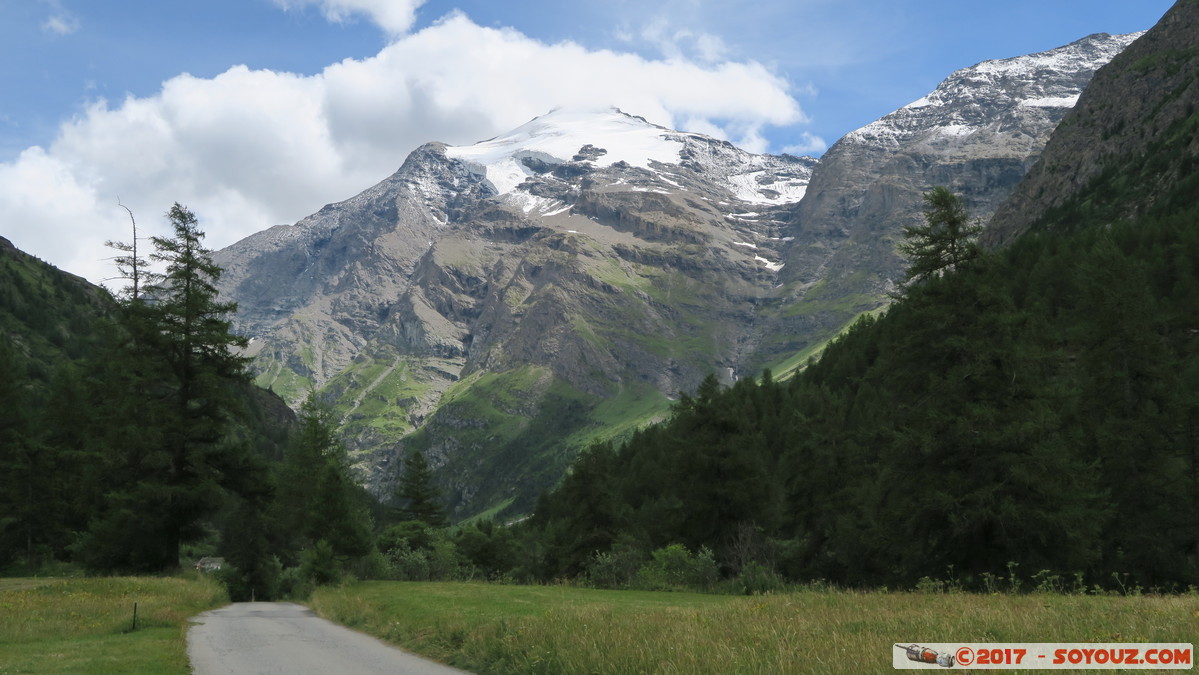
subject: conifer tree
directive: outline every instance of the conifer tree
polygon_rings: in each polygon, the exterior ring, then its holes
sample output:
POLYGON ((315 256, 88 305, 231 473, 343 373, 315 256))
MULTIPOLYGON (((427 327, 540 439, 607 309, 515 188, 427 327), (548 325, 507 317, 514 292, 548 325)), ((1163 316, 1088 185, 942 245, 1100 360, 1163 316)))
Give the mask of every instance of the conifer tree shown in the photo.
POLYGON ((980 250, 973 239, 981 230, 981 225, 971 224, 962 199, 941 185, 922 195, 927 207, 924 212, 925 224, 903 227, 904 240, 898 247, 899 252, 908 258, 910 265, 906 273, 907 281, 919 283, 953 270, 979 256, 980 250))
POLYGON ((204 235, 191 211, 176 203, 167 214, 174 236, 152 238, 154 249, 151 259, 165 266, 161 276, 136 297, 125 297, 120 308, 125 331, 103 365, 105 386, 110 388, 111 400, 106 402, 124 423, 110 425, 104 445, 108 490, 105 509, 95 517, 87 535, 77 543, 76 550, 82 561, 95 568, 154 571, 178 567, 179 545, 200 535, 200 519, 220 507, 221 488, 230 482, 234 449, 222 442, 227 425, 238 404, 231 387, 246 382, 245 359, 233 351, 247 342, 232 333, 227 315, 236 310, 235 304, 218 302, 216 284, 221 271, 202 244, 204 235))
POLYGON ((345 447, 336 434, 336 426, 331 407, 310 393, 300 410, 300 428, 287 452, 280 494, 281 519, 292 536, 294 547, 308 549, 323 539, 331 546, 334 554, 341 557, 360 557, 370 550, 369 516, 356 497, 358 487, 351 476, 345 447))
POLYGON ((422 452, 414 449, 409 454, 404 464, 404 471, 400 479, 396 494, 400 505, 399 512, 403 519, 423 522, 434 527, 446 527, 447 521, 441 501, 441 493, 433 481, 432 472, 422 452))

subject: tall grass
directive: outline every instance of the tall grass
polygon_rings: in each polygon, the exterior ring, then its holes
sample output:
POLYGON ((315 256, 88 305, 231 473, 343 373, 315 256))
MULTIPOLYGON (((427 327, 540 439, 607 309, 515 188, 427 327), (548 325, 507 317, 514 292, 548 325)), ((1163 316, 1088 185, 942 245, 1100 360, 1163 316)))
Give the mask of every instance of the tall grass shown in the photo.
POLYGON ((525 587, 473 584, 372 582, 339 589, 322 589, 313 596, 313 606, 322 615, 446 662, 481 673, 846 673, 890 672, 893 644, 921 642, 1192 642, 1199 633, 1199 596, 1111 596, 930 594, 811 590, 785 594, 748 597, 599 590, 562 587, 525 587))
POLYGON ((223 588, 210 579, 115 577, 58 580, 12 579, 0 580, 0 674, 21 673, 189 673, 186 651, 187 618, 228 601, 223 588), (137 629, 132 631, 134 602, 137 606, 137 629))

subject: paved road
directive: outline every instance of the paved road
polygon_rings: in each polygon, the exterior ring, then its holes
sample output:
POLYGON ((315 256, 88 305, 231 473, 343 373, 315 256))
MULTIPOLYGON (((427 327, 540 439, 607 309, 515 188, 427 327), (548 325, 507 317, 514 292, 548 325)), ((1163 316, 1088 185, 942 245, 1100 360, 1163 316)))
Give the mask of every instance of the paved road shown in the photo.
POLYGON ((284 603, 237 603, 196 616, 188 632, 188 651, 194 675, 256 674, 321 675, 335 674, 444 675, 464 672, 419 657, 318 617, 314 612, 298 604, 284 603))

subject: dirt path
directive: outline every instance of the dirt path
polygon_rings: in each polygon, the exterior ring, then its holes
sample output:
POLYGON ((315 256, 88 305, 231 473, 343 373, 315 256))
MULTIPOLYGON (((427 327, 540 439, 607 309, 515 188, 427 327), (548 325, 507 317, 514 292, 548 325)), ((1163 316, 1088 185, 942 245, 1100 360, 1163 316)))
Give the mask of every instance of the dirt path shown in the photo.
POLYGON ((259 602, 255 603, 237 603, 196 616, 188 632, 188 653, 195 675, 237 674, 242 675, 276 673, 292 675, 344 673, 406 675, 446 675, 464 672, 422 658, 318 617, 314 612, 298 604, 259 602))

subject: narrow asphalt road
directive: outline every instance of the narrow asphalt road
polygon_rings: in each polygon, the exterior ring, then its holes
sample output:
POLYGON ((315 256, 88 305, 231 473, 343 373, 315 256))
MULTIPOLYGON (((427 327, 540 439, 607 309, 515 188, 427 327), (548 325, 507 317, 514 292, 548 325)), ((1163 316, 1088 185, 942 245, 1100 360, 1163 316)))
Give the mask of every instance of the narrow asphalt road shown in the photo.
POLYGON ((427 660, 321 618, 308 608, 292 603, 255 602, 240 603, 203 613, 194 618, 187 635, 188 651, 194 675, 256 674, 321 675, 335 674, 444 675, 465 672, 427 660))

